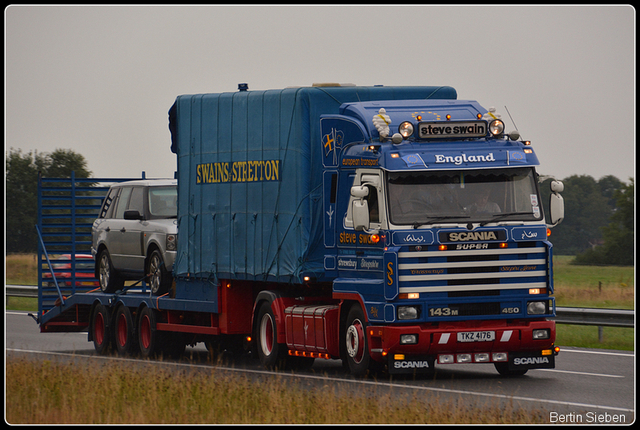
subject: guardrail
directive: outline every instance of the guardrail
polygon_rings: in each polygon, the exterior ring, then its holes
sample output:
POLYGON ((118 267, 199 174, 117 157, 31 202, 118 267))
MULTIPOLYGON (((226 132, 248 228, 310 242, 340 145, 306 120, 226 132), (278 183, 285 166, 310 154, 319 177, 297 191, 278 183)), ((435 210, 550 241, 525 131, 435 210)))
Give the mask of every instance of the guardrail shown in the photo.
POLYGON ((9 285, 5 285, 5 297, 19 297, 38 298, 38 286, 31 286, 9 285))
MULTIPOLYGON (((635 310, 606 309, 584 308, 562 307, 556 307, 556 323, 565 324, 588 325, 594 326, 635 327, 635 310)), ((5 296, 16 297, 27 297, 38 298, 38 286, 30 286, 6 285, 5 296)))
POLYGON ((563 324, 589 325, 623 327, 635 327, 635 310, 629 310, 607 309, 587 308, 557 307, 555 322, 563 324))

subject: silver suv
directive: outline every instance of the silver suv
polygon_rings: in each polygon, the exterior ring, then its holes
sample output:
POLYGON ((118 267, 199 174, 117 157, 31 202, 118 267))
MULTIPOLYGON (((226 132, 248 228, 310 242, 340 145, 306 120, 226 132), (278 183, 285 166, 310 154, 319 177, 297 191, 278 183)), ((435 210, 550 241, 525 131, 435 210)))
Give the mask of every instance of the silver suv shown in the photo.
POLYGON ((101 291, 110 293, 123 288, 125 280, 140 280, 144 277, 153 295, 161 295, 168 291, 172 283, 172 270, 176 255, 177 233, 177 180, 166 180, 139 180, 119 183, 112 186, 105 198, 98 218, 94 222, 92 228, 92 252, 96 263, 95 267, 96 277, 99 281, 101 291))

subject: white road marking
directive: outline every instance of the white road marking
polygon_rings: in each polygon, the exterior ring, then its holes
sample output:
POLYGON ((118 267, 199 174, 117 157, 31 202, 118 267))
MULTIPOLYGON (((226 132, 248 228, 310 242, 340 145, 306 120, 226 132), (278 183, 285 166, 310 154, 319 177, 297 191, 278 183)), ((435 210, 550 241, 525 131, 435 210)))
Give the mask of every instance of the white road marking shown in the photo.
POLYGON ((538 370, 550 372, 564 373, 581 375, 590 376, 598 376, 602 377, 619 378, 624 378, 624 376, 620 375, 612 375, 606 374, 590 373, 584 372, 570 371, 554 369, 535 369, 538 370))

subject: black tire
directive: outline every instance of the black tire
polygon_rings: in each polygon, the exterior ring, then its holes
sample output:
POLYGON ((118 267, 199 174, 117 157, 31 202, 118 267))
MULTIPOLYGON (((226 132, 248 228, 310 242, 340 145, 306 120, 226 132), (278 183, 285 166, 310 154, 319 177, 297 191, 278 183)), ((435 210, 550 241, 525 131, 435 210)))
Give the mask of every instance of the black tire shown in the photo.
POLYGON ((350 309, 344 327, 345 356, 350 372, 355 376, 364 376, 370 368, 371 362, 366 335, 366 322, 363 310, 357 302, 350 309))
POLYGON ((109 253, 105 248, 100 253, 96 261, 97 269, 97 275, 101 291, 104 293, 112 293, 119 289, 122 289, 124 283, 117 272, 115 270, 112 264, 109 253))
POLYGON ((139 348, 142 357, 147 358, 154 357, 162 352, 162 343, 163 333, 157 331, 157 314, 155 310, 145 307, 140 313, 137 327, 139 348))
POLYGON ((111 344, 111 331, 110 327, 111 321, 111 316, 108 308, 101 304, 95 306, 92 314, 91 329, 91 334, 95 349, 98 354, 103 355, 107 354, 110 350, 111 344))
POLYGON ((123 305, 118 307, 114 316, 113 329, 113 338, 118 354, 123 355, 135 354, 138 344, 137 334, 135 328, 135 323, 129 308, 123 305))
POLYGON ((161 254, 159 250, 154 250, 149 258, 147 269, 147 273, 149 274, 148 282, 152 295, 162 295, 168 292, 172 283, 172 277, 170 272, 166 268, 161 254))
POLYGON ((514 377, 521 376, 527 373, 528 369, 524 369, 512 370, 509 369, 508 363, 502 362, 497 362, 493 364, 500 375, 510 377, 514 377))
POLYGON ((272 309, 270 303, 266 302, 260 306, 258 314, 256 329, 256 347, 260 361, 265 368, 269 369, 273 369, 277 367, 283 368, 287 350, 286 345, 278 343, 277 329, 276 320, 272 309))

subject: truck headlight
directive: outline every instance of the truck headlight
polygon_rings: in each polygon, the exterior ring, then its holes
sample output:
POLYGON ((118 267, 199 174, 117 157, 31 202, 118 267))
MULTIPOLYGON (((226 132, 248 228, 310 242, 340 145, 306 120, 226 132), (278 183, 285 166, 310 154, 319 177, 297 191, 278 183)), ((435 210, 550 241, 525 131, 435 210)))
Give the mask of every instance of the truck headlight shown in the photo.
POLYGON ((550 333, 548 329, 536 329, 532 331, 532 338, 535 340, 549 339, 550 335, 550 333))
POLYGON ((400 336, 400 344, 402 345, 417 344, 418 342, 418 335, 416 334, 406 334, 400 336))
POLYGON ((527 307, 527 314, 530 315, 538 315, 545 314, 546 312, 546 303, 543 301, 531 301, 533 302, 528 302, 527 307))
POLYGON ((420 306, 399 306, 397 309, 397 316, 399 320, 406 320, 417 319, 420 313, 420 306))

